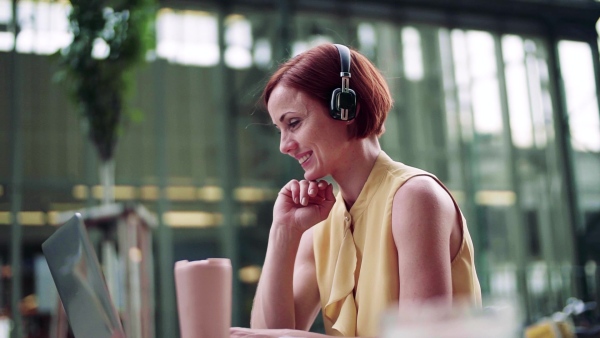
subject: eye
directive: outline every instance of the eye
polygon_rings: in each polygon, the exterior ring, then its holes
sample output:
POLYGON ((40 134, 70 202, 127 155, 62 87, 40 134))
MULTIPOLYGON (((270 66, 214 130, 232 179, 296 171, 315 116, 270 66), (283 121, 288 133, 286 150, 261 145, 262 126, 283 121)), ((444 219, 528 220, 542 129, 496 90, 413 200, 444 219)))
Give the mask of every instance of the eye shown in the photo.
POLYGON ((300 121, 299 119, 292 119, 288 122, 288 126, 291 130, 292 129, 296 128, 299 125, 300 121))

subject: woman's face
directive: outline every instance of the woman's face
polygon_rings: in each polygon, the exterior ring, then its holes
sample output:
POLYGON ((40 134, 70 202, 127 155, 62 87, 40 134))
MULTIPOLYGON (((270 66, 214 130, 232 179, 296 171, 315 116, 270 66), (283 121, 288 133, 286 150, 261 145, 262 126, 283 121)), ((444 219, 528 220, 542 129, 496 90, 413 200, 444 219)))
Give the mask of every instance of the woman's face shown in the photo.
POLYGON ((316 180, 328 175, 333 175, 343 161, 342 159, 349 142, 348 123, 335 120, 329 116, 328 108, 322 103, 301 91, 279 85, 272 91, 267 107, 273 122, 280 131, 280 151, 293 157, 298 161, 305 171, 305 180, 316 180))

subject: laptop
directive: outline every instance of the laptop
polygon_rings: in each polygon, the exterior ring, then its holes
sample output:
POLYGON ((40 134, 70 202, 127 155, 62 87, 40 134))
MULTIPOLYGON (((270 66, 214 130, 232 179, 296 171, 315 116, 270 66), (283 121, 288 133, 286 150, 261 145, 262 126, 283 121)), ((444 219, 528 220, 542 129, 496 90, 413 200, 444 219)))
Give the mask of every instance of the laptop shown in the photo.
POLYGON ((81 214, 77 213, 55 231, 42 245, 42 250, 47 261, 55 284, 73 333, 76 338, 126 338, 119 315, 110 297, 107 286, 102 274, 98 258, 89 239, 81 214))

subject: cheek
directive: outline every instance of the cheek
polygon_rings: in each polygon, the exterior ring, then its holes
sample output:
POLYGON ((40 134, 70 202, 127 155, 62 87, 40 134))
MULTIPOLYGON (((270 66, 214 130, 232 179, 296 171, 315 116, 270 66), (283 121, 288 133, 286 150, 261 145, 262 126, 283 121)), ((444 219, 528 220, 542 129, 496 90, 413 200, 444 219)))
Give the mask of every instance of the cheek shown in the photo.
POLYGON ((338 121, 333 121, 337 123, 329 125, 325 132, 324 132, 322 136, 337 143, 343 142, 343 141, 347 140, 348 136, 348 130, 344 122, 338 121))

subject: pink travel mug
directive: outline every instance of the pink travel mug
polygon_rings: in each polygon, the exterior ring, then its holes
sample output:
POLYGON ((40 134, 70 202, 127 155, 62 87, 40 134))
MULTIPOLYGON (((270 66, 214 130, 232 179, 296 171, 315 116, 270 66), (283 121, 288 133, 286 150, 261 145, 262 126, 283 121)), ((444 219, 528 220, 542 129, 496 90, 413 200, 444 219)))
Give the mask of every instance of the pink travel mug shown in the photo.
POLYGON ((230 260, 222 258, 212 258, 205 260, 188 262, 187 260, 175 262, 175 278, 178 310, 180 326, 181 338, 228 338, 231 322, 232 290, 232 269, 230 260))

